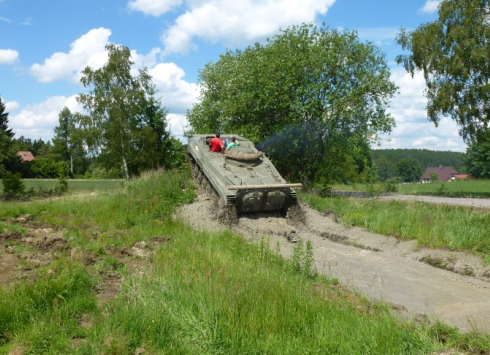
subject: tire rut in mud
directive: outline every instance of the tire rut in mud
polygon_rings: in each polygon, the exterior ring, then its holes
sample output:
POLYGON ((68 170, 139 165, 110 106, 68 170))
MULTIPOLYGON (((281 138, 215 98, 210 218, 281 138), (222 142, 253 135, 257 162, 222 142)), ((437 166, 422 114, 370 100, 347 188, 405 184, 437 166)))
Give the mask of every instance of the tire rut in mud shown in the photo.
POLYGON ((352 228, 341 225, 334 216, 318 212, 306 204, 300 203, 289 211, 286 216, 279 213, 241 214, 235 223, 222 223, 217 219, 213 207, 217 205, 215 200, 200 188, 195 202, 189 205, 181 206, 175 214, 196 228, 214 232, 220 230, 229 229, 242 235, 245 239, 256 242, 264 238, 268 240, 272 248, 278 245, 283 256, 290 257, 293 253, 294 246, 299 240, 310 241, 313 246, 315 265, 318 272, 337 278, 344 284, 368 296, 394 305, 393 309, 406 309, 406 314, 415 316, 428 314, 436 317, 465 331, 470 331, 473 324, 490 330, 490 319, 482 318, 482 314, 490 313, 490 267, 483 264, 481 258, 466 253, 423 248, 415 241, 403 241, 393 237, 374 234, 356 227, 352 228))

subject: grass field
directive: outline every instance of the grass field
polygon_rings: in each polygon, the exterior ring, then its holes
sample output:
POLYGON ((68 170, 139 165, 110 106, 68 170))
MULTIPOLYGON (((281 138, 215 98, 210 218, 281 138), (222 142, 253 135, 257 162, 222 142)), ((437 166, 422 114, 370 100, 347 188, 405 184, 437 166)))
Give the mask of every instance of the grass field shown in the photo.
POLYGON ((338 197, 334 198, 323 198, 313 194, 300 194, 301 199, 309 203, 315 208, 322 212, 328 210, 333 211, 341 217, 342 223, 351 226, 357 226, 376 233, 394 236, 401 239, 409 240, 416 239, 420 244, 428 247, 445 248, 452 250, 465 250, 483 257, 486 262, 490 264, 490 211, 471 207, 441 205, 422 202, 403 202, 393 200, 389 201, 374 199, 355 199, 338 197))
MULTIPOLYGON (((68 187, 68 192, 87 191, 109 191, 122 188, 125 180, 121 179, 113 180, 71 179, 67 179, 68 187)), ((32 188, 36 191, 41 190, 39 189, 46 190, 53 189, 57 186, 59 186, 59 181, 56 179, 23 179, 26 191, 32 188)), ((3 186, 0 180, 0 195, 3 191, 3 186)))
POLYGON ((459 181, 444 183, 436 183, 420 184, 416 183, 410 184, 402 184, 398 185, 400 193, 406 194, 427 195, 432 195, 454 197, 471 197, 476 198, 480 197, 485 198, 490 198, 490 180, 469 180, 465 181, 459 181))
MULTIPOLYGON (((397 192, 402 194, 425 195, 444 196, 449 197, 490 198, 490 180, 468 180, 466 181, 459 181, 444 183, 435 182, 435 183, 421 184, 417 183, 397 184, 397 192)), ((339 185, 341 184, 331 187, 335 190, 360 191, 366 191, 371 187, 361 184, 339 185)), ((377 191, 382 191, 382 184, 374 187, 377 191)))
MULTIPOLYGON (((43 231, 53 225, 58 244, 63 239, 62 247, 50 250, 54 257, 49 264, 33 266, 24 261, 19 265, 35 275, 18 278, 14 284, 0 284, 0 354, 17 353, 30 354, 134 354, 142 350, 149 354, 429 354, 449 349, 485 353, 490 352, 490 336, 476 333, 460 334, 455 329, 439 324, 404 322, 392 315, 387 305, 372 302, 326 278, 297 268, 295 263, 282 257, 264 240, 256 244, 247 243, 243 238, 228 231, 213 233, 199 232, 172 218, 173 211, 178 205, 191 202, 194 197, 194 185, 187 172, 168 172, 163 175, 148 175, 129 184, 126 189, 97 195, 82 195, 75 198, 0 203, 0 228, 3 238, 29 232, 25 225, 12 223, 11 219, 29 214, 43 231), (131 256, 131 248, 142 241, 150 247, 143 250, 152 254, 146 257, 131 256)), ((22 238, 8 244, 9 251, 15 254, 22 238)), ((295 259, 309 265, 306 252, 295 259)), ((40 259, 45 250, 34 256, 40 259)))

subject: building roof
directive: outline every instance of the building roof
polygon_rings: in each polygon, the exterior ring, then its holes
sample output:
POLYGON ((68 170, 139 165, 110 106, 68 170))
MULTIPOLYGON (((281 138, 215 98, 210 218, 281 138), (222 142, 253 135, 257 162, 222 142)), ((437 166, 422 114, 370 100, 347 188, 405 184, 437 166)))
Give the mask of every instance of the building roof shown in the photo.
POLYGON ((420 179, 421 180, 429 180, 431 172, 435 172, 438 176, 439 177, 439 181, 448 181, 451 177, 452 175, 457 174, 459 173, 450 167, 446 167, 440 166, 438 167, 428 167, 420 179))
POLYGON ((453 174, 452 176, 456 178, 457 179, 467 179, 469 176, 469 174, 453 174))
POLYGON ((35 158, 31 152, 29 151, 20 151, 16 153, 16 155, 21 157, 22 162, 35 160, 35 158))

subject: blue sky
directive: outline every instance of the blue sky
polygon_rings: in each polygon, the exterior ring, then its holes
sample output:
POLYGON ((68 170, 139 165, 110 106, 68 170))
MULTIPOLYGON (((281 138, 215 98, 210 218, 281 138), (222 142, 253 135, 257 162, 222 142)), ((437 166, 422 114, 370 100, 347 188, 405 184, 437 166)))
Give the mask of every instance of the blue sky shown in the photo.
POLYGON ((196 82, 199 70, 208 62, 216 60, 227 49, 241 48, 272 36, 282 28, 305 22, 323 23, 332 28, 356 30, 361 40, 374 42, 384 51, 392 73, 392 79, 400 88, 389 109, 398 124, 390 136, 383 137, 380 148, 422 148, 440 150, 464 151, 466 146, 458 134, 458 128, 450 119, 443 119, 437 129, 427 120, 425 109, 426 101, 423 96, 424 82, 420 74, 412 79, 394 60, 401 50, 394 40, 400 27, 411 29, 437 18, 437 6, 440 0, 414 0, 406 1, 384 0, 132 0, 121 1, 109 0, 60 1, 56 0, 0 0, 0 93, 9 113, 9 124, 16 134, 35 139, 52 139, 54 127, 58 124, 58 113, 66 106, 77 112, 76 95, 85 90, 79 83, 81 71, 88 65, 94 68, 100 68, 107 59, 104 48, 108 42, 126 46, 131 49, 135 69, 146 66, 153 77, 163 104, 169 109, 169 121, 173 135, 180 136, 186 124, 185 113, 197 101, 198 93, 196 82))

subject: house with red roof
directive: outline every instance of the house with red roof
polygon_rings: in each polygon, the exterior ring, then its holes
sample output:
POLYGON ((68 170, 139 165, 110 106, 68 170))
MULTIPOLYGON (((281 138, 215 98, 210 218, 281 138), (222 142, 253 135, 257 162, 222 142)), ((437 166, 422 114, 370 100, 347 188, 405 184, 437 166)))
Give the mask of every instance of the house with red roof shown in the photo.
POLYGON ((31 152, 29 151, 20 151, 15 154, 20 157, 23 163, 24 162, 35 160, 35 158, 31 152))
POLYGON ((446 182, 453 181, 457 178, 454 176, 460 176, 464 175, 468 176, 465 174, 460 174, 452 168, 450 167, 443 167, 442 165, 438 167, 428 167, 422 176, 419 180, 420 183, 430 183, 431 181, 430 177, 432 172, 436 173, 438 177, 438 181, 441 182, 446 182))

